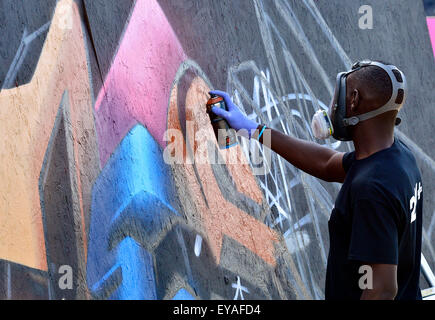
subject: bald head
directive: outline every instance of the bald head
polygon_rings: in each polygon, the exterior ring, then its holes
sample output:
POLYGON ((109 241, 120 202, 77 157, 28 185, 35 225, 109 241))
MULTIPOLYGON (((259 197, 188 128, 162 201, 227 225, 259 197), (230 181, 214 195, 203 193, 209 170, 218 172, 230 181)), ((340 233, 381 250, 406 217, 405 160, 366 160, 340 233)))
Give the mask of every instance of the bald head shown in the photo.
POLYGON ((361 110, 359 111, 367 112, 378 108, 388 102, 392 95, 393 86, 389 76, 382 68, 375 66, 366 66, 350 74, 347 80, 347 87, 348 97, 350 100, 354 90, 358 90, 359 94, 359 102, 361 110))

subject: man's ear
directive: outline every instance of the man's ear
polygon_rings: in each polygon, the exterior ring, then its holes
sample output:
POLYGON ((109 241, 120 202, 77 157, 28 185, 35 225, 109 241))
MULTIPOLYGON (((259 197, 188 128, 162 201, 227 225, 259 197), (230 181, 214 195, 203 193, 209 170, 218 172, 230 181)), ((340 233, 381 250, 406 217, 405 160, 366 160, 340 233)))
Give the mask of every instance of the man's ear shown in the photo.
POLYGON ((358 112, 360 107, 360 94, 358 90, 356 89, 355 89, 351 92, 350 99, 350 110, 351 114, 354 114, 358 112))

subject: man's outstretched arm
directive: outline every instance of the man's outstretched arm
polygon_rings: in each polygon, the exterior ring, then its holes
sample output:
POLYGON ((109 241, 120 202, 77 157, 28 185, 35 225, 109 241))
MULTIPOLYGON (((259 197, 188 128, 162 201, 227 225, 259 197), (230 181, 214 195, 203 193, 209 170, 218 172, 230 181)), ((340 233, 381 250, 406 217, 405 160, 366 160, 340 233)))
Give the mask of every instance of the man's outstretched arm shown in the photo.
POLYGON ((342 163, 344 153, 336 151, 313 142, 304 140, 289 136, 275 129, 265 129, 270 131, 271 144, 270 148, 293 165, 303 171, 313 176, 329 182, 343 182, 345 177, 345 172, 342 163))
MULTIPOLYGON (((345 172, 342 163, 344 153, 339 152, 310 141, 307 141, 289 136, 277 130, 268 128, 266 133, 262 132, 264 136, 270 134, 270 145, 266 145, 293 165, 307 173, 323 180, 330 182, 343 182, 345 177, 345 172)), ((216 114, 226 119, 230 126, 237 131, 243 129, 249 132, 258 128, 259 124, 246 118, 234 104, 227 93, 220 91, 212 91, 211 93, 223 97, 228 108, 228 111, 215 107, 211 110, 216 114)))

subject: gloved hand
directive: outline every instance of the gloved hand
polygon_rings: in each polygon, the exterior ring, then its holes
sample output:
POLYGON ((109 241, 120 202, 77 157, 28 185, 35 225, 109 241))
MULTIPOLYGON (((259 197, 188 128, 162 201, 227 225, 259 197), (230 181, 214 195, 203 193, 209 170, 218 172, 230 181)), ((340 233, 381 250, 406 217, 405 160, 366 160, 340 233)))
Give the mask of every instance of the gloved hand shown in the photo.
POLYGON ((239 109, 232 101, 229 95, 225 92, 217 90, 208 92, 211 94, 214 94, 222 97, 227 105, 228 111, 218 107, 214 107, 210 110, 217 115, 223 118, 228 122, 229 126, 237 131, 243 129, 247 130, 250 139, 255 130, 260 125, 254 121, 247 118, 247 116, 243 115, 239 109))

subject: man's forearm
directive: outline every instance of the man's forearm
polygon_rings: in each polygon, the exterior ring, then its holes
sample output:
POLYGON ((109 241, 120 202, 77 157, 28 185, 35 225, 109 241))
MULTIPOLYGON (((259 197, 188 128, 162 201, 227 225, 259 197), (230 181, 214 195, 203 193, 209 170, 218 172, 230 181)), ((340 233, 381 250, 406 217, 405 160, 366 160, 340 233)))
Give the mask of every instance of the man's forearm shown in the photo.
MULTIPOLYGON (((265 145, 296 167, 311 175, 315 176, 326 181, 342 181, 344 177, 344 172, 342 168, 335 168, 332 165, 332 170, 329 170, 331 166, 329 165, 332 158, 340 153, 336 151, 313 142, 300 139, 289 136, 277 130, 268 128, 264 132, 260 140, 265 145)), ((263 126, 259 126, 260 130, 263 126)))

